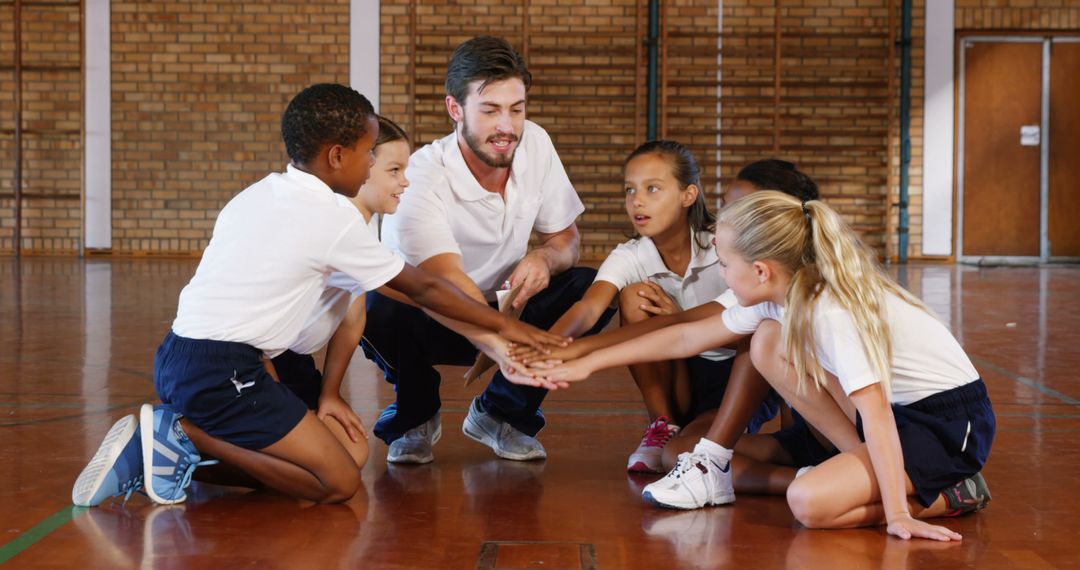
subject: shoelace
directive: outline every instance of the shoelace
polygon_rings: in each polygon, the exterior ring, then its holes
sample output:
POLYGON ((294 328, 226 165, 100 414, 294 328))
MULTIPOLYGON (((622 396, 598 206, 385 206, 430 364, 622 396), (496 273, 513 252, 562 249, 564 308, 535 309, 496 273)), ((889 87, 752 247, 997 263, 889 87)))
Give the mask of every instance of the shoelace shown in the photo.
POLYGON ((178 464, 176 472, 178 484, 177 491, 182 491, 190 485, 193 474, 197 467, 215 465, 220 462, 215 459, 211 459, 192 463, 188 462, 178 464))
POLYGON ((143 492, 144 477, 142 474, 123 483, 120 487, 120 492, 125 494, 124 496, 122 504, 126 505, 127 502, 132 494, 137 491, 143 492))
POLYGON ((669 429, 669 423, 665 417, 661 416, 649 426, 644 435, 642 441, 642 445, 650 447, 662 447, 666 445, 674 435, 673 430, 669 429))
POLYGON ((676 464, 672 470, 666 477, 677 479, 694 467, 694 462, 693 464, 691 453, 687 452, 679 453, 676 464))
POLYGON ((704 474, 708 473, 708 469, 707 465, 711 464, 716 465, 713 461, 703 454, 695 454, 688 452, 684 452, 679 455, 675 466, 672 470, 666 477, 678 479, 690 470, 695 468, 699 470, 704 474))

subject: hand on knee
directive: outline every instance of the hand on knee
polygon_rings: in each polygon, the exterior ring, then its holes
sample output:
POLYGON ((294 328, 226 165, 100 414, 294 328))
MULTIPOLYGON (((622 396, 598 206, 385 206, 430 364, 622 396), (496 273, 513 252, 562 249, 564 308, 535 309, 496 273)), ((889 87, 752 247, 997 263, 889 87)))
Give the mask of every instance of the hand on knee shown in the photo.
POLYGON ((625 286, 620 292, 618 297, 620 320, 623 325, 642 321, 649 318, 650 314, 640 308, 645 303, 639 292, 644 290, 646 286, 640 283, 625 286))

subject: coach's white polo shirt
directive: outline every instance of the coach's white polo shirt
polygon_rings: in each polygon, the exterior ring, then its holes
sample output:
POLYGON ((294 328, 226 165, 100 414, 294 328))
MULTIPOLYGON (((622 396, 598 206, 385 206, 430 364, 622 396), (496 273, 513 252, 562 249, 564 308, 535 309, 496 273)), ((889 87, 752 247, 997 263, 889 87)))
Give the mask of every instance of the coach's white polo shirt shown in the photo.
POLYGON ((526 253, 532 232, 553 233, 568 228, 584 210, 547 133, 535 123, 526 121, 522 136, 514 157, 504 199, 499 194, 487 191, 478 183, 466 164, 455 132, 418 150, 411 156, 406 174, 411 183, 396 213, 383 219, 382 237, 387 246, 401 253, 408 262, 417 265, 436 255, 450 253, 461 254, 465 271, 490 301, 495 299, 494 293, 509 276, 526 253))
MULTIPOLYGON (((620 290, 629 285, 646 281, 652 281, 659 285, 682 311, 713 301, 721 302, 718 297, 728 288, 720 275, 717 257, 712 247, 699 248, 698 239, 707 244, 711 242, 712 232, 698 232, 697 238, 691 236, 691 258, 685 275, 678 275, 667 267, 653 241, 648 237, 640 237, 619 245, 608 256, 599 269, 595 281, 605 281, 613 284, 620 290)), ((735 351, 728 349, 719 349, 701 354, 705 358, 720 360, 734 356, 735 351)))
POLYGON ((325 289, 331 272, 340 271, 369 291, 383 285, 402 271, 403 261, 379 243, 354 205, 336 194, 317 177, 289 166, 286 173, 273 173, 234 196, 219 214, 210 242, 190 283, 181 291, 173 332, 182 337, 238 342, 254 346, 271 358, 292 346, 325 289))

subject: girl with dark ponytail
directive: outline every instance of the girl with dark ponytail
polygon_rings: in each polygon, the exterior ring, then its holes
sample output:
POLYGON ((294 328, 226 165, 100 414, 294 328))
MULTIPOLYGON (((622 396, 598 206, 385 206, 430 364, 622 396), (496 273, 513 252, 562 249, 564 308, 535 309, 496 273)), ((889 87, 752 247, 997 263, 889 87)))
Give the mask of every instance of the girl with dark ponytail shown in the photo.
MULTIPOLYGON (((691 151, 676 141, 658 140, 642 144, 629 155, 624 165, 625 209, 636 233, 633 239, 616 247, 600 267, 595 281, 582 298, 563 315, 550 331, 559 335, 578 337, 596 325, 602 313, 617 300, 623 327, 655 321, 662 322, 671 315, 709 315, 724 309, 713 301, 727 288, 719 273, 711 243, 715 220, 700 188, 700 168, 691 151)), ((732 368, 735 350, 721 347, 692 355, 631 366, 629 370, 641 392, 650 421, 637 449, 628 457, 628 471, 664 473, 663 448, 688 422, 720 405, 732 368)), ((776 413, 775 407, 763 406, 754 416, 745 418, 737 429, 754 431, 776 413)), ((556 351, 559 358, 577 358, 590 346, 585 338, 556 351)), ((539 358, 539 354, 522 355, 522 359, 539 358)))

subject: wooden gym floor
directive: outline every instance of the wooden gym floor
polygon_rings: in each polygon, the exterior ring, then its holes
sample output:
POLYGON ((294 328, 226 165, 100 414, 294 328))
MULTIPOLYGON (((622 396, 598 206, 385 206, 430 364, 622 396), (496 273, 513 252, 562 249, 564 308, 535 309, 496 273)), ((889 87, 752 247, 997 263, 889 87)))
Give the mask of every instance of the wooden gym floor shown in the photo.
MULTIPOLYGON (((28 258, 19 263, 9 257, 0 261, 0 564, 16 568, 235 568, 628 568, 919 567, 1037 568, 1073 566, 1079 543, 1075 473, 1080 464, 1075 438, 1080 430, 1080 268, 977 268, 957 266, 912 266, 892 273, 949 321, 989 385, 1000 428, 985 474, 995 500, 985 512, 944 522, 966 536, 962 543, 946 544, 888 539, 881 528, 844 531, 807 531, 794 522, 782 498, 742 495, 735 506, 687 512, 660 511, 640 501, 640 489, 651 479, 625 474, 625 457, 636 445, 647 418, 626 370, 611 371, 546 399, 548 426, 541 435, 550 459, 531 463, 505 462, 459 433, 468 402, 480 387, 461 388, 462 368, 444 367, 444 435, 432 465, 412 467, 386 465, 384 444, 374 442, 362 492, 346 505, 313 506, 268 493, 196 485, 186 505, 156 508, 143 496, 85 511, 70 506, 71 484, 113 421, 155 397, 150 376, 153 352, 173 319, 178 292, 195 269, 195 260, 28 258)), ((368 427, 393 391, 358 352, 348 375, 346 394, 368 427)))

